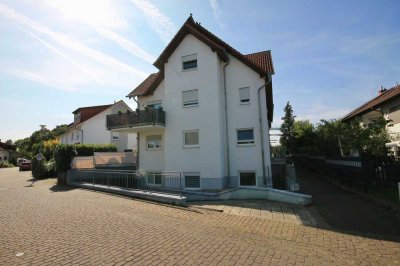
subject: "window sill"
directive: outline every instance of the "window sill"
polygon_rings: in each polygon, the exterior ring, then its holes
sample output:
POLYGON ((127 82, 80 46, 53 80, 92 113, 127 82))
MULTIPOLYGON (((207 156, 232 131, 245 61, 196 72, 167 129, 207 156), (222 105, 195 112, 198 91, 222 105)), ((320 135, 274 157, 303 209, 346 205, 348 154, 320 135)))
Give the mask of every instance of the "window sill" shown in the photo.
POLYGON ((181 107, 186 108, 197 107, 200 105, 198 104, 194 105, 188 105, 186 106, 184 105, 181 107))
POLYGON ((200 145, 184 145, 183 148, 185 149, 200 148, 200 145))
POLYGON ((182 69, 181 72, 186 72, 196 70, 199 68, 192 68, 190 69, 182 69))
POLYGON ((236 146, 239 147, 249 147, 256 146, 256 144, 255 143, 251 143, 241 144, 237 143, 236 146))
POLYGON ((252 103, 250 102, 240 102, 240 105, 249 105, 252 103))
POLYGON ((160 148, 146 148, 147 151, 161 151, 164 149, 160 148))

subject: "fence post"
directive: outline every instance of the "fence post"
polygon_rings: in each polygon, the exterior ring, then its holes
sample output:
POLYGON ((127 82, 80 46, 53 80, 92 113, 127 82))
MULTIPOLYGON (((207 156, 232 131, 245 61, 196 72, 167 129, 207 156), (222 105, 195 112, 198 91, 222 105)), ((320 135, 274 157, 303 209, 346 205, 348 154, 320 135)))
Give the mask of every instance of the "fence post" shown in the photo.
POLYGON ((365 170, 366 170, 365 168, 367 165, 365 159, 362 158, 361 161, 362 174, 364 189, 365 192, 368 193, 368 185, 367 178, 365 170))
POLYGON ((179 192, 180 194, 180 198, 182 198, 182 174, 183 173, 179 172, 179 176, 180 186, 179 192))
POLYGON ((92 184, 94 188, 94 173, 92 176, 92 184))
POLYGON ((126 188, 128 188, 128 172, 126 175, 126 188))
POLYGON ((107 174, 107 181, 108 189, 110 187, 109 176, 109 174, 107 174))

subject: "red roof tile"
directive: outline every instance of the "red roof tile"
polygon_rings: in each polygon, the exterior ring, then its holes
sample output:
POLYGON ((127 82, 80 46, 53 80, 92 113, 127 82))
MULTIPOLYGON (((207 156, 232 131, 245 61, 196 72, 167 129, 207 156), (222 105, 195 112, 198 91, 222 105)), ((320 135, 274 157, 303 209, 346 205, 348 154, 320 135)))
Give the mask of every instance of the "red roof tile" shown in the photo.
POLYGON ((252 61, 262 69, 266 72, 273 74, 274 74, 274 69, 272 61, 271 51, 269 49, 268 51, 264 51, 250 54, 244 55, 246 58, 252 61))
POLYGON ((80 112, 80 121, 76 123, 72 124, 75 126, 82 123, 96 115, 109 108, 114 104, 111 104, 109 105, 92 106, 86 107, 81 107, 72 112, 74 114, 80 112))
POLYGON ((145 80, 130 93, 125 97, 127 97, 131 98, 137 96, 141 96, 148 95, 154 92, 154 91, 161 82, 163 79, 163 75, 159 72, 151 74, 145 80))
POLYGON ((352 111, 341 119, 344 121, 347 121, 352 119, 355 117, 366 113, 377 108, 378 107, 382 104, 400 95, 400 85, 398 85, 386 91, 385 91, 381 94, 352 111))

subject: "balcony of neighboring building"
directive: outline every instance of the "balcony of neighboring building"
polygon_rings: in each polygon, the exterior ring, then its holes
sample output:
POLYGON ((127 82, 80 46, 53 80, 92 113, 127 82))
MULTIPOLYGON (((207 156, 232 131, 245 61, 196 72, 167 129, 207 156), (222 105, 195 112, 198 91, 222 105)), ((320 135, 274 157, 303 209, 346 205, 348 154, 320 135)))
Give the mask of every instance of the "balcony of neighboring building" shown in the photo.
POLYGON ((161 108, 157 109, 147 108, 143 110, 137 110, 133 112, 119 113, 115 114, 107 115, 106 122, 106 126, 108 130, 120 131, 139 132, 144 130, 153 129, 163 129, 165 126, 165 113, 161 108))

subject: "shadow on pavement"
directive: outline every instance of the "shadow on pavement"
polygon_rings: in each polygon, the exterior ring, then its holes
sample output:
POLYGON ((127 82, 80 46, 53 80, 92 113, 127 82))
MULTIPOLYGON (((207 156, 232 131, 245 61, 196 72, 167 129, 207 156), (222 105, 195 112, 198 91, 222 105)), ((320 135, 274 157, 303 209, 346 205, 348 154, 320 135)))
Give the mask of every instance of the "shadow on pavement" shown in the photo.
POLYGON ((309 170, 297 167, 296 171, 297 179, 300 185, 300 192, 312 195, 313 199, 313 205, 320 215, 331 228, 327 229, 353 235, 361 235, 365 237, 377 239, 383 239, 400 242, 400 215, 392 210, 386 209, 372 202, 369 202, 355 194, 344 191, 327 181, 323 179, 320 173, 313 172, 309 170))
POLYGON ((66 185, 62 185, 56 184, 51 187, 50 186, 50 191, 55 192, 66 192, 76 189, 76 187, 66 185))

